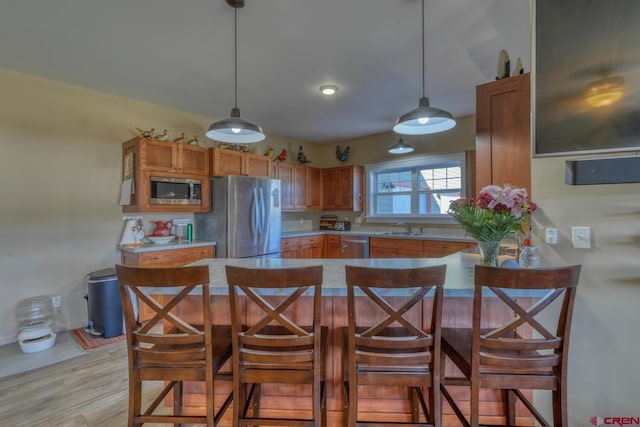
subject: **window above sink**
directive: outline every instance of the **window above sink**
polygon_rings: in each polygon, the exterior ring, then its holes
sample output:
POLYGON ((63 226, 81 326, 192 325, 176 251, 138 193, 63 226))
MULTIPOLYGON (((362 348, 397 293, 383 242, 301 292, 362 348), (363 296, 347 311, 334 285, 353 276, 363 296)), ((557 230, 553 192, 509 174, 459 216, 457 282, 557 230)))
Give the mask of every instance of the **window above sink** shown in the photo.
MULTIPOLYGON (((452 155, 421 157, 366 166, 367 188, 367 221, 376 222, 397 222, 405 220, 412 222, 450 222, 451 218, 447 213, 450 202, 466 195, 466 173, 465 153, 450 154, 452 155)), ((411 235, 408 231, 405 235, 411 235)))

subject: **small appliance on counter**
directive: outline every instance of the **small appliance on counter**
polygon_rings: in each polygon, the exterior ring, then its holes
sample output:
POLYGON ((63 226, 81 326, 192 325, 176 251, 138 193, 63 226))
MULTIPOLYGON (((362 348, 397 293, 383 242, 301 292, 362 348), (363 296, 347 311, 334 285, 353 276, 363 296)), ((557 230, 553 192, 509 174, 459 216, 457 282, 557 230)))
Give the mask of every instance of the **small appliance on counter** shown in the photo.
POLYGON ((336 221, 335 223, 334 230, 337 231, 350 231, 351 229, 351 224, 350 222, 345 220, 346 221, 336 221))

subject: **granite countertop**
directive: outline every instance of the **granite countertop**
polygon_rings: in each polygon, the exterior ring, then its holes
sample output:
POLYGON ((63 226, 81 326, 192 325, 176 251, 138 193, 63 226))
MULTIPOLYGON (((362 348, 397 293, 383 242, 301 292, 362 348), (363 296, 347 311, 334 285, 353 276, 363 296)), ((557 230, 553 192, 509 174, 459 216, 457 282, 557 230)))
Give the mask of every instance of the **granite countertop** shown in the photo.
MULTIPOLYGON (((398 269, 440 265, 445 264, 447 268, 445 286, 445 296, 458 297, 469 297, 473 295, 473 276, 474 266, 480 262, 480 255, 472 251, 462 251, 440 258, 356 259, 291 259, 257 258, 234 259, 226 258, 210 258, 197 261, 188 265, 208 265, 210 274, 211 295, 228 295, 228 287, 226 280, 225 265, 231 265, 250 268, 275 268, 323 265, 323 296, 346 296, 345 266, 349 265, 398 269)), ((510 291, 509 295, 520 296, 539 296, 535 291, 510 291)), ((514 259, 506 255, 502 255, 498 257, 500 263, 507 259, 514 259)))
POLYGON ((348 231, 320 230, 307 230, 303 231, 282 232, 282 238, 288 238, 309 236, 318 235, 333 235, 356 236, 364 236, 380 238, 409 239, 422 240, 454 241, 452 242, 474 242, 475 240, 463 235, 428 233, 405 233, 358 230, 348 231))
POLYGON ((181 242, 175 240, 167 244, 163 244, 145 243, 141 246, 135 246, 117 245, 117 249, 123 251, 133 253, 137 253, 157 251, 181 249, 208 246, 215 246, 217 242, 205 241, 181 242))

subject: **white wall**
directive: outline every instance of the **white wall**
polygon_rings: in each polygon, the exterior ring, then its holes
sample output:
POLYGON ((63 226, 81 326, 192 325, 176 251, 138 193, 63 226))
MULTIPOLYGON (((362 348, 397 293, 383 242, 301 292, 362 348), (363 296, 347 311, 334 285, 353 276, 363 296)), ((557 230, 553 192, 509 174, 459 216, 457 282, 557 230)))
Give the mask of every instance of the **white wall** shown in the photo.
MULTIPOLYGON (((214 119, 174 110, 0 69, 0 175, 0 285, 2 292, 0 303, 0 344, 15 342, 17 333, 14 309, 20 300, 33 296, 54 294, 63 297, 57 329, 70 329, 87 325, 86 304, 82 296, 87 292, 86 275, 91 272, 112 266, 119 261, 119 252, 115 249, 123 229, 122 212, 117 200, 121 175, 121 143, 137 135, 135 127, 145 128, 168 129, 173 138, 184 132, 188 135, 198 134, 201 146, 209 146, 213 143, 204 137, 204 131, 214 119)), ((253 147, 256 153, 264 153, 269 145, 278 152, 284 147, 294 153, 288 161, 294 161, 300 144, 310 156, 316 154, 313 145, 275 135, 268 135, 267 139, 253 147)), ((146 232, 151 230, 150 219, 170 219, 176 215, 148 215, 144 216, 146 232)))
POLYGON ((582 270, 575 309, 570 346, 569 381, 569 426, 588 425, 589 417, 638 416, 637 402, 640 391, 640 317, 638 306, 640 299, 640 184, 623 184, 572 186, 564 184, 565 159, 587 158, 587 156, 538 158, 532 160, 532 187, 539 209, 533 216, 537 232, 533 242, 540 248, 543 257, 561 264, 582 264, 582 270), (571 244, 571 226, 590 226, 592 235, 592 249, 572 249, 571 244), (560 235, 558 245, 550 246, 542 243, 544 227, 557 227, 560 235))

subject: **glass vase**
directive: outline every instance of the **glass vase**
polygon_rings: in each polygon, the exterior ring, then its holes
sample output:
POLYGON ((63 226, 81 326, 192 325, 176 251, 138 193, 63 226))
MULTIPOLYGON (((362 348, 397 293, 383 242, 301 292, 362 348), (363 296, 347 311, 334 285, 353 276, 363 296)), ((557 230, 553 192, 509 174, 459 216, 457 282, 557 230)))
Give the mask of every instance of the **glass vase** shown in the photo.
POLYGON ((479 240, 477 242, 481 259, 480 264, 486 266, 498 267, 498 261, 499 247, 500 241, 483 241, 479 240))

